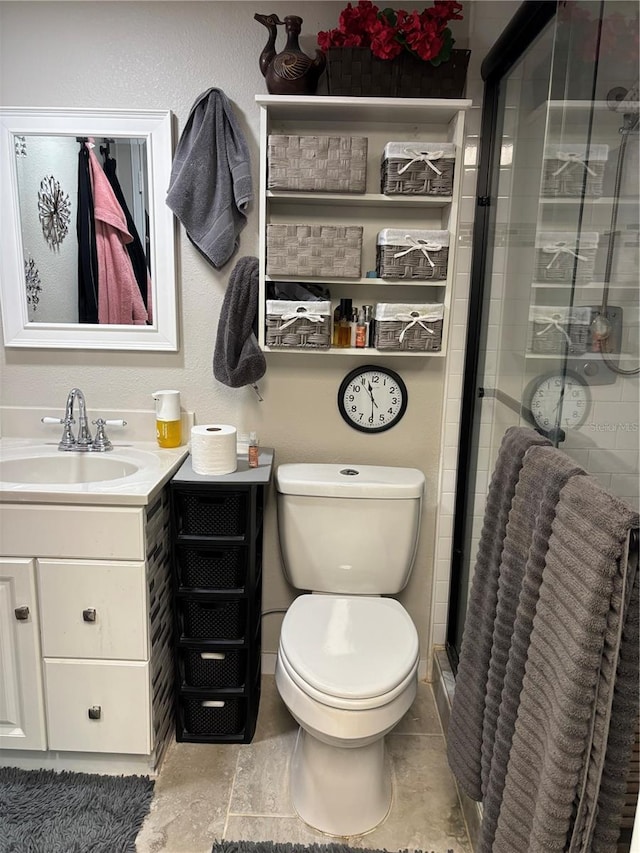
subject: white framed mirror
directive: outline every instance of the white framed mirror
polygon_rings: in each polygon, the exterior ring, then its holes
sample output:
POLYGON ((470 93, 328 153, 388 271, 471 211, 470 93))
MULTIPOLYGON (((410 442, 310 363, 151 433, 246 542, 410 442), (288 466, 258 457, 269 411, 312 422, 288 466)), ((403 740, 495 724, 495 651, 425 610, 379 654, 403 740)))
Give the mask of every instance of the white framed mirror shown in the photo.
POLYGON ((176 223, 165 201, 173 157, 171 111, 5 108, 0 111, 0 302, 5 346, 31 348, 174 351, 178 349, 175 251, 176 223), (95 226, 89 226, 92 240, 87 242, 86 209, 93 204, 96 195, 95 226), (99 191, 107 177, 118 203, 100 203, 111 190, 99 191), (111 221, 116 209, 127 219, 111 221))

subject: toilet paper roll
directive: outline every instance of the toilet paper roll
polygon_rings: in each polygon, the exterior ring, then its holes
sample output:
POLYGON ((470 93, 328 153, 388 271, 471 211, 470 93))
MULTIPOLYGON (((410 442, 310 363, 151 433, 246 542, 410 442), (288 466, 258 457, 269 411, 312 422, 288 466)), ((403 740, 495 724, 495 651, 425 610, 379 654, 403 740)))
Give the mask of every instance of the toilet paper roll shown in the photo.
POLYGON ((192 467, 195 473, 203 475, 219 475, 233 473, 237 468, 237 431, 234 426, 222 424, 195 425, 191 430, 191 445, 192 467))

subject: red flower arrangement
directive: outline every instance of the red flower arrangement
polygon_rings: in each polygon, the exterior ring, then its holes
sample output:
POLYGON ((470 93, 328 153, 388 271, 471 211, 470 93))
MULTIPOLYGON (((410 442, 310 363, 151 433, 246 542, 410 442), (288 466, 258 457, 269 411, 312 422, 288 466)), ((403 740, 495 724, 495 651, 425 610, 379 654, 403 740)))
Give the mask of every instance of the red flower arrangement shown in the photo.
POLYGON ((318 33, 318 45, 323 51, 335 47, 368 47, 373 55, 381 59, 393 59, 404 51, 436 66, 449 59, 454 42, 451 31, 446 24, 451 20, 462 20, 462 4, 453 0, 434 0, 433 6, 420 12, 388 9, 381 10, 369 0, 358 0, 357 7, 349 3, 340 15, 338 28, 318 33))

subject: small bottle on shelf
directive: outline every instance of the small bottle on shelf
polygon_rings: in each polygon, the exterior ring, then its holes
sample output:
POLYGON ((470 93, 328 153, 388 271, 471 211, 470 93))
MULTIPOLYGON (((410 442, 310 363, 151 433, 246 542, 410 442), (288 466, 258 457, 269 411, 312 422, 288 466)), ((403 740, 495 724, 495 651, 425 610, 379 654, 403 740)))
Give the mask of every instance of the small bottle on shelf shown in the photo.
POLYGON ((365 347, 373 347, 373 305, 363 305, 365 332, 365 347))
POLYGON ((351 339, 351 325, 352 299, 345 298, 341 300, 341 315, 338 327, 338 339, 337 346, 340 348, 349 348, 351 339))
POLYGON ((248 448, 248 463, 250 468, 257 468, 259 464, 259 443, 257 437, 256 432, 250 432, 248 448))
POLYGON ((358 317, 358 321, 356 331, 355 348, 365 348, 367 344, 367 329, 365 321, 365 317, 364 308, 361 308, 358 317))
POLYGON ((350 328, 350 347, 355 349, 356 345, 357 330, 358 320, 358 310, 354 308, 351 315, 350 328))

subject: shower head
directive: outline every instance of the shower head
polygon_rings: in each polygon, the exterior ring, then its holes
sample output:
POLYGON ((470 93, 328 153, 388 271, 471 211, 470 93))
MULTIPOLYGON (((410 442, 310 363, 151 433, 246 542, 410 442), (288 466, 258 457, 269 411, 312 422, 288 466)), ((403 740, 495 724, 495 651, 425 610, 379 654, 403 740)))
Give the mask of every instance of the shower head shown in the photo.
POLYGON ((607 102, 609 109, 619 113, 637 115, 640 113, 640 94, 639 89, 640 81, 637 81, 633 86, 628 89, 621 87, 615 87, 608 92, 607 97, 607 102))

